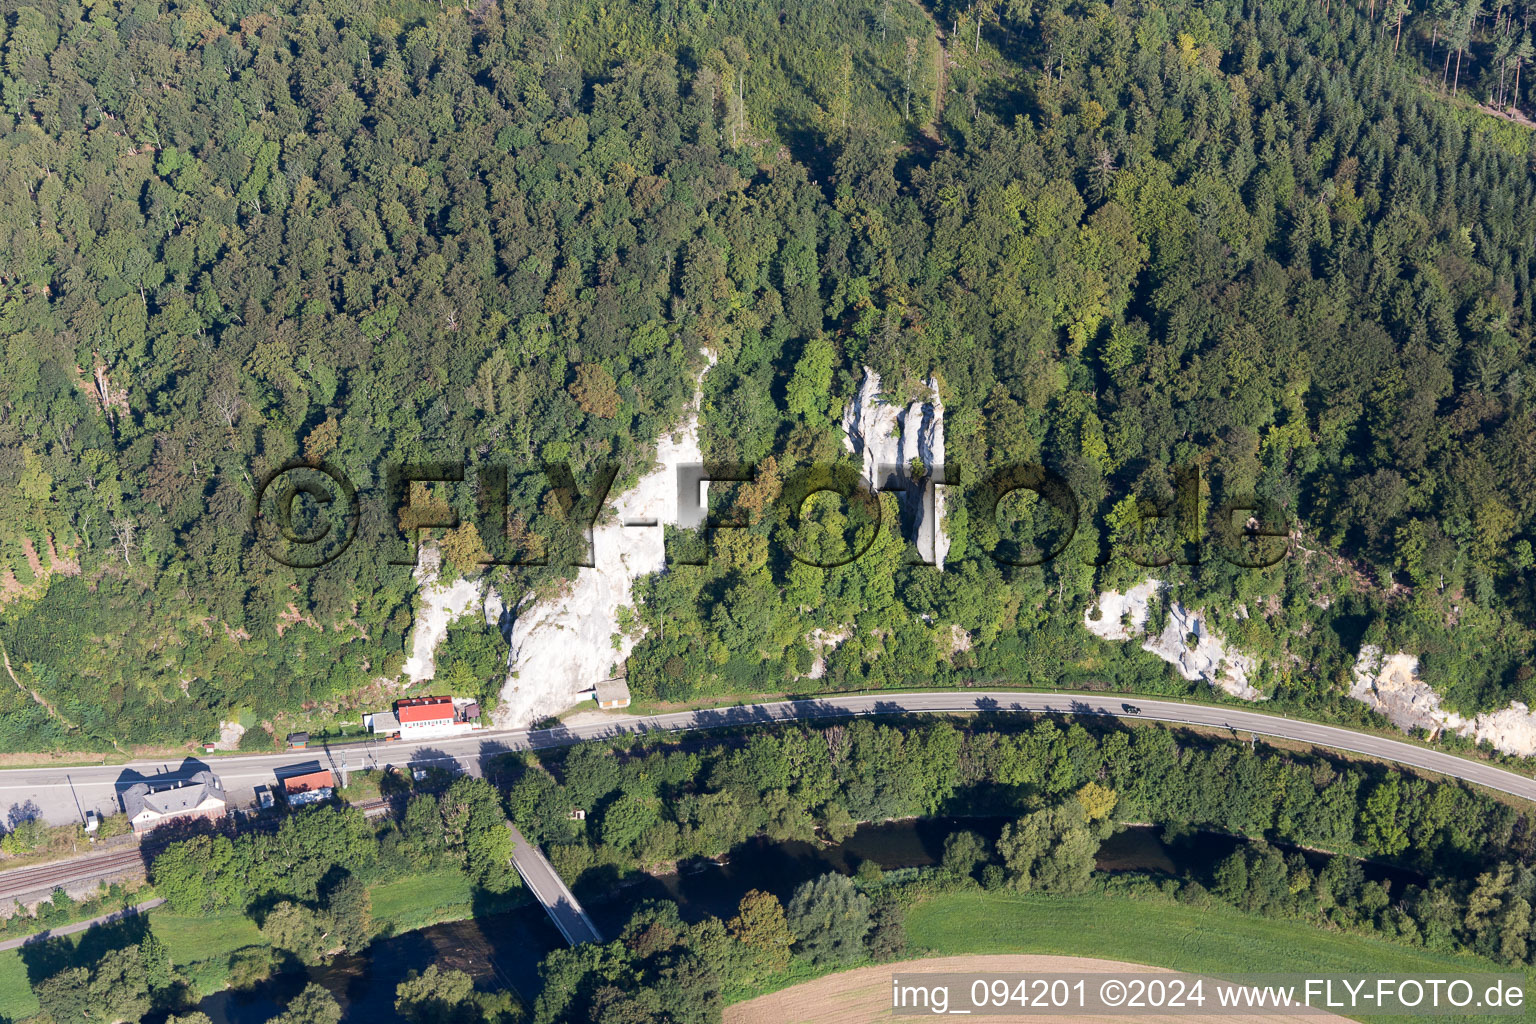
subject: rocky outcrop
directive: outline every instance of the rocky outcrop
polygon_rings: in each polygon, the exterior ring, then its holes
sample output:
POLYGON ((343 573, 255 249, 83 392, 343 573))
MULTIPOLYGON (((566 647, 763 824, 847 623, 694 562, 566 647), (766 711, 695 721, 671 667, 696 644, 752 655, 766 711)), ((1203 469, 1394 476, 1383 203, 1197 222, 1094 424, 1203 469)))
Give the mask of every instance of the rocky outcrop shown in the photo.
POLYGON ((1089 631, 1105 639, 1123 641, 1144 633, 1149 614, 1149 605, 1162 589, 1161 581, 1149 579, 1122 594, 1115 591, 1104 591, 1085 613, 1085 624, 1089 631))
POLYGON ((698 411, 702 396, 697 390, 682 425, 658 440, 654 468, 612 502, 614 516, 606 517, 592 528, 592 567, 582 567, 558 597, 536 601, 527 594, 511 613, 509 671, 492 719, 498 728, 521 728, 567 709, 589 695, 596 682, 616 675, 641 635, 638 631, 624 632, 619 621, 619 609, 633 606, 632 581, 665 568, 664 526, 679 524, 678 467, 702 463, 698 432, 698 411))
POLYGON ((1536 714, 1523 702, 1511 701, 1510 705, 1502 710, 1478 715, 1473 725, 1473 736, 1479 741, 1486 741, 1496 749, 1506 753, 1522 756, 1536 755, 1536 714))
POLYGON ((1504 709, 1480 714, 1470 720, 1441 706, 1440 697, 1420 675, 1418 658, 1403 651, 1385 657, 1377 645, 1362 645, 1354 669, 1350 697, 1369 705, 1405 731, 1421 728, 1433 734, 1448 732, 1489 744, 1501 752, 1523 756, 1536 755, 1536 714, 1523 702, 1513 701, 1504 709))
MULTIPOLYGON (((1244 700, 1265 700, 1264 694, 1250 681, 1257 670, 1257 661, 1251 656, 1229 648, 1223 638, 1213 632, 1205 612, 1187 608, 1175 600, 1169 600, 1167 622, 1159 635, 1145 639, 1140 647, 1173 665, 1185 679, 1204 681, 1244 700)), ((1084 612, 1084 624, 1094 634, 1109 640, 1128 640, 1146 633, 1150 604, 1166 587, 1161 581, 1150 578, 1124 592, 1104 591, 1084 612)))
POLYGON ((1357 657, 1349 696, 1371 706, 1405 731, 1422 728, 1434 733, 1447 729, 1464 734, 1470 725, 1463 717, 1441 708, 1439 696, 1420 677, 1417 657, 1401 652, 1383 658, 1381 649, 1373 645, 1363 645, 1357 657))
POLYGON ((1248 655, 1228 648, 1224 640, 1210 630, 1209 621, 1201 611, 1186 608, 1176 601, 1170 601, 1167 622, 1161 635, 1143 644, 1143 648, 1173 664, 1184 678, 1190 680, 1203 679, 1208 683, 1244 700, 1256 701, 1265 699, 1263 693, 1252 684, 1251 679, 1258 667, 1255 659, 1248 655))
POLYGON ((438 575, 439 559, 436 549, 424 544, 413 574, 419 586, 420 603, 413 626, 410 653, 401 671, 411 684, 429 680, 435 675, 435 651, 444 638, 451 623, 478 606, 483 610, 485 624, 498 625, 502 610, 500 596, 492 589, 488 594, 485 582, 460 578, 449 583, 440 582, 438 575))
POLYGON ((913 539, 923 559, 942 567, 950 545, 943 528, 944 492, 942 481, 927 486, 910 475, 914 460, 919 460, 929 476, 944 463, 944 412, 935 378, 926 382, 930 398, 903 407, 889 403, 881 390, 881 377, 867 366, 859 390, 846 407, 842 421, 845 448, 862 460, 864 478, 880 489, 897 486, 914 527, 913 539))

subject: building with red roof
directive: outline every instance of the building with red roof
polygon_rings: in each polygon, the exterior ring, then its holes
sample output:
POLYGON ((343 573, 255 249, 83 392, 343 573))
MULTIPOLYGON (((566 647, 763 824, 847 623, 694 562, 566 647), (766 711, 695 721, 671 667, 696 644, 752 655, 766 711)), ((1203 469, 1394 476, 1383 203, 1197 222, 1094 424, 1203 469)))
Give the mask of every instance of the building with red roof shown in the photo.
POLYGON ((414 730, 449 725, 455 721, 455 712, 452 698, 447 696, 430 696, 426 697, 403 699, 396 702, 396 715, 402 734, 408 734, 414 730))
POLYGON ((291 776, 282 779, 283 790, 288 803, 292 806, 296 806, 323 801, 330 798, 334 791, 335 784, 333 774, 329 769, 291 776))
POLYGON ((364 727, 374 733, 405 739, 435 738, 456 735, 479 728, 480 709, 476 700, 435 695, 400 699, 395 702, 394 711, 375 712, 364 716, 364 727))

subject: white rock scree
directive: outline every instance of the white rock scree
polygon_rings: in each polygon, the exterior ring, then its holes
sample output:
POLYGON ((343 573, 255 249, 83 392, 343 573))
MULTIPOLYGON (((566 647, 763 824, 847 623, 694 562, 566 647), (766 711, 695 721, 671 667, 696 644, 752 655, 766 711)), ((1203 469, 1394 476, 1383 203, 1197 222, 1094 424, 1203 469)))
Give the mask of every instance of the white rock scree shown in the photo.
MULTIPOLYGON (((1174 665, 1185 679, 1204 681, 1242 699, 1253 701, 1266 699, 1253 684, 1251 678, 1257 669, 1257 661, 1252 656, 1229 648, 1221 637, 1213 632, 1204 612, 1186 608, 1176 600, 1169 600, 1167 621, 1161 633, 1144 641, 1143 649, 1174 665), (1192 647, 1188 642, 1191 636, 1197 641, 1192 647)), ((1109 640, 1127 640, 1145 633, 1149 615, 1149 604, 1167 585, 1150 577, 1124 593, 1105 591, 1084 612, 1084 625, 1096 635, 1109 640)))

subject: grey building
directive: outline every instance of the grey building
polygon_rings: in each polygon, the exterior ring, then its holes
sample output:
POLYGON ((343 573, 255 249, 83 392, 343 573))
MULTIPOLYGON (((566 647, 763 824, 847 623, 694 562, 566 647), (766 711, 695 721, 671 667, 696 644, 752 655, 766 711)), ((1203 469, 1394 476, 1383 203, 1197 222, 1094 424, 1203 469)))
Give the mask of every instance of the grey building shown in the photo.
POLYGON ((227 807, 227 798, 221 781, 211 771, 204 769, 189 777, 157 785, 151 781, 139 782, 124 791, 122 797, 124 809, 136 834, 141 835, 166 820, 196 817, 214 820, 224 815, 227 807))

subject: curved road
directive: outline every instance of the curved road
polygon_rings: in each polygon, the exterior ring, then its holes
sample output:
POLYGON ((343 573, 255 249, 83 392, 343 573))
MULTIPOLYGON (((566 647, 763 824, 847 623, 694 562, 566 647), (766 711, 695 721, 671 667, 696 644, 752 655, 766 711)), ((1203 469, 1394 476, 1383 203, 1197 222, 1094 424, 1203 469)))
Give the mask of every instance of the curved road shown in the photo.
MULTIPOLYGON (((480 731, 467 736, 435 741, 373 741, 273 754, 229 755, 194 760, 219 773, 234 803, 250 802, 256 785, 273 785, 277 772, 308 764, 342 769, 454 763, 477 775, 481 759, 509 751, 555 747, 585 740, 656 731, 682 731, 809 719, 895 713, 972 713, 983 711, 1111 715, 1252 732, 1379 758, 1461 779, 1536 802, 1536 780, 1491 765, 1395 740, 1328 725, 1238 708, 1167 702, 1117 695, 1086 696, 1043 693, 964 691, 841 696, 644 716, 614 715, 610 720, 547 730, 480 731), (1123 709, 1128 701, 1140 709, 1134 717, 1123 709)), ((117 791, 142 777, 187 771, 187 763, 172 760, 70 768, 33 767, 0 770, 0 818, 12 807, 35 805, 50 822, 81 821, 87 808, 110 814, 119 810, 117 791)))
POLYGON ((802 719, 897 713, 942 713, 1017 712, 1104 715, 1228 729, 1298 741, 1391 761, 1453 777, 1536 802, 1536 779, 1485 763, 1400 741, 1340 727, 1244 709, 1150 700, 1124 694, 1092 696, 1041 693, 965 691, 867 695, 781 702, 652 716, 525 734, 531 747, 557 746, 581 740, 661 729, 679 731, 802 719), (1134 715, 1125 710, 1127 704, 1139 710, 1134 715))

